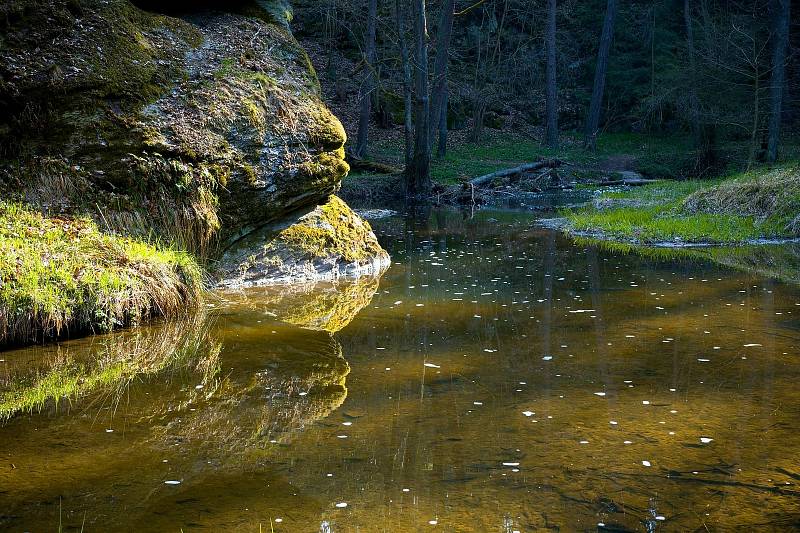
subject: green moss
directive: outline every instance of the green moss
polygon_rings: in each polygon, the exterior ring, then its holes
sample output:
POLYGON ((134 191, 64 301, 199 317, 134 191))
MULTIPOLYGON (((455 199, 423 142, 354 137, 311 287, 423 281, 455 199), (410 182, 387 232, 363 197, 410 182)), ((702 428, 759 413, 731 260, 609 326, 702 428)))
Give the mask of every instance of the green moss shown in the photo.
POLYGON ((245 163, 239 166, 245 177, 246 183, 251 186, 255 186, 258 181, 258 176, 256 168, 249 164, 245 163))
MULTIPOLYGON (((308 141, 310 145, 317 146, 326 151, 333 151, 341 149, 346 142, 347 138, 345 131, 340 121, 325 106, 322 102, 317 101, 314 114, 314 120, 309 129, 309 137, 308 141)), ((342 159, 344 159, 342 151, 342 159)))
POLYGON ((319 187, 328 184, 333 184, 337 183, 348 174, 350 167, 344 160, 344 149, 340 148, 334 152, 324 152, 317 155, 310 161, 305 162, 298 166, 298 174, 303 177, 311 178, 314 187, 319 187))
POLYGON ((250 99, 243 99, 242 104, 244 108, 246 116, 247 116, 252 127, 261 134, 263 135, 266 127, 265 115, 263 109, 257 103, 250 99))
POLYGON ((236 68, 237 62, 234 58, 224 58, 221 63, 219 68, 213 74, 216 79, 224 79, 228 78, 232 76, 236 68))
POLYGON ((276 248, 286 246, 290 249, 311 257, 341 257, 345 262, 352 263, 368 260, 381 251, 379 245, 370 238, 371 228, 367 222, 358 218, 346 204, 337 197, 332 196, 328 202, 318 207, 313 214, 314 216, 303 219, 280 232, 271 247, 276 248))
POLYGON ((197 304, 201 289, 201 269, 188 255, 135 240, 102 234, 92 221, 77 219, 47 218, 18 204, 0 202, 0 344, 21 343, 59 336, 66 332, 106 331, 156 315, 180 316, 197 304))

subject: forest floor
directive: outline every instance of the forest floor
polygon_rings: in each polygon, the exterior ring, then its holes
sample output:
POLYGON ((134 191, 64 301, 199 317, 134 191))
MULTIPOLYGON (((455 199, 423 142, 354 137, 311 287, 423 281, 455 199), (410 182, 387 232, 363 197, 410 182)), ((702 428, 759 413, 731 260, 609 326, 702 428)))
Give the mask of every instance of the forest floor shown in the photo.
POLYGON ((136 323, 142 319, 154 316, 178 316, 199 304, 202 287, 202 272, 200 266, 187 254, 143 242, 104 233, 90 220, 56 217, 46 217, 22 205, 3 201, 0 205, 0 346, 7 344, 25 344, 33 341, 90 331, 101 332, 136 323))

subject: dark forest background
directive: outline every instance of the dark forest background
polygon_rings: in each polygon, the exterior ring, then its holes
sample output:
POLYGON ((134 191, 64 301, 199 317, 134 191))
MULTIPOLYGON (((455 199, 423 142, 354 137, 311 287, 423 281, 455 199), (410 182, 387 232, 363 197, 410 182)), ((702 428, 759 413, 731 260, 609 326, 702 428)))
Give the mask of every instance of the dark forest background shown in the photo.
MULTIPOLYGON (((591 151, 605 134, 628 134, 628 140, 641 136, 681 145, 680 167, 664 169, 675 177, 716 176, 733 165, 748 167, 759 163, 796 157, 794 145, 800 129, 800 17, 793 16, 788 0, 721 1, 717 0, 404 0, 295 0, 295 31, 310 52, 333 111, 342 117, 350 137, 348 151, 352 159, 385 157, 380 139, 391 137, 393 146, 403 145, 402 128, 407 127, 405 162, 413 174, 420 145, 418 124, 426 119, 429 136, 426 140, 434 158, 454 144, 480 143, 497 131, 537 141, 552 148, 579 145, 591 151), (423 106, 428 117, 420 118, 423 106)), ((663 161, 665 168, 679 162, 663 161)))

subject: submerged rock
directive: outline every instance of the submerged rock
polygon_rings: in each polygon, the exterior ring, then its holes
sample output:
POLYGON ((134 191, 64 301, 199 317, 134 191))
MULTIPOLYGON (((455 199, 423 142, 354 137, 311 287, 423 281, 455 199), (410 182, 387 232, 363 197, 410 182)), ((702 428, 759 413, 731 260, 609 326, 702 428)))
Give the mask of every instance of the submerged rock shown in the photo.
POLYGON ((356 215, 342 200, 332 195, 327 202, 285 222, 264 227, 234 244, 223 256, 217 268, 220 288, 236 288, 304 281, 333 280, 363 276, 379 276, 390 264, 389 255, 382 249, 369 224, 356 215))

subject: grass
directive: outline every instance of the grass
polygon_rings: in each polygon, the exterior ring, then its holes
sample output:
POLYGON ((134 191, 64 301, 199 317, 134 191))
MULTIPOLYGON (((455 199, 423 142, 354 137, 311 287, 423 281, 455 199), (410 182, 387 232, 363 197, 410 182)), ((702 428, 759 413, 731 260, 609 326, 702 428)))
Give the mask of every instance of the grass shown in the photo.
POLYGON ((188 254, 130 239, 102 233, 91 220, 64 218, 48 218, 19 204, 0 201, 0 344, 21 344, 78 333, 108 331, 117 327, 134 324, 145 318, 156 316, 178 317, 197 306, 202 289, 202 276, 200 267, 188 254))
POLYGON ((709 181, 664 182, 630 190, 604 193, 591 206, 565 212, 572 231, 598 234, 611 239, 646 244, 663 242, 706 243, 740 243, 762 238, 794 237, 800 235, 800 168, 791 165, 781 167, 737 174, 721 180, 709 181))

